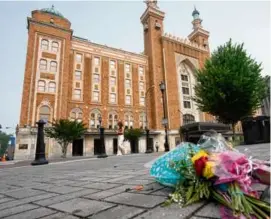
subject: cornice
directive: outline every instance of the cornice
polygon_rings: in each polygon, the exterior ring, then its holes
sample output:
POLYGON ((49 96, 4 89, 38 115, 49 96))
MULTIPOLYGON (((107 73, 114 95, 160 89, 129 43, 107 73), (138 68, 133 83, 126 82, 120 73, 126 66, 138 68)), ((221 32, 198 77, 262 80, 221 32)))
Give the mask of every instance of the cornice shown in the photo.
POLYGON ((54 24, 43 22, 34 20, 33 18, 28 17, 27 20, 27 29, 29 29, 30 22, 31 23, 33 23, 38 24, 42 26, 46 26, 58 29, 62 31, 67 32, 72 34, 73 32, 73 30, 71 29, 66 29, 54 24))
POLYGON ((156 8, 150 7, 148 7, 145 11, 140 18, 140 19, 143 24, 145 20, 150 14, 157 17, 161 19, 161 18, 164 19, 165 15, 165 13, 161 11, 156 8))
POLYGON ((207 31, 201 28, 195 30, 187 36, 189 37, 187 38, 192 38, 195 34, 200 33, 198 34, 202 34, 206 36, 209 36, 209 31, 207 31))
POLYGON ((165 33, 162 37, 163 40, 167 40, 175 43, 184 45, 189 47, 195 50, 207 52, 209 52, 209 50, 198 44, 190 41, 187 39, 177 37, 170 34, 165 33))
POLYGON ((83 51, 88 53, 95 54, 100 56, 111 57, 129 62, 139 63, 143 65, 147 65, 148 61, 148 56, 135 53, 134 53, 120 49, 118 49, 95 43, 89 41, 89 40, 77 37, 73 37, 72 44, 72 49, 83 51))

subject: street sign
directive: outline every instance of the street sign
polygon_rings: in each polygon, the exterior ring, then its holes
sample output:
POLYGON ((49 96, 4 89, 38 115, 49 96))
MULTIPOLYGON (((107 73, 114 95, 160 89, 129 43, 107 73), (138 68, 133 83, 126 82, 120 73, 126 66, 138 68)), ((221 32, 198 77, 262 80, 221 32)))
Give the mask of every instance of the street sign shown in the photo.
POLYGON ((162 120, 162 125, 167 125, 168 124, 168 120, 165 118, 163 119, 162 120))

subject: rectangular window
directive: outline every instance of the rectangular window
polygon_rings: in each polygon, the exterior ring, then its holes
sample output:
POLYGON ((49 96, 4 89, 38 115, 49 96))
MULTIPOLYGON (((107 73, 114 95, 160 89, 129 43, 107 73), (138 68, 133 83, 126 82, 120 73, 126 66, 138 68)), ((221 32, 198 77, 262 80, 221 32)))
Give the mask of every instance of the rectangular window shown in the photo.
POLYGON ((127 95, 126 94, 125 102, 127 105, 131 105, 131 96, 127 95))
POLYGON ((116 78, 114 77, 110 77, 110 85, 115 86, 116 84, 116 78))
POLYGON ((94 59, 94 64, 95 66, 99 66, 100 64, 100 58, 96 57, 94 59))
POLYGON ((126 78, 125 83, 126 88, 131 88, 131 80, 127 79, 126 78))
POLYGON ((145 105, 145 97, 140 97, 140 105, 143 106, 145 105))
POLYGON ((143 67, 139 67, 139 75, 142 76, 144 75, 144 71, 143 67))
POLYGON ((125 64, 125 70, 126 72, 130 72, 130 64, 125 64))
POLYGON ((75 79, 78 80, 82 80, 82 76, 81 73, 82 75, 81 71, 75 71, 75 79))
POLYGON ((99 83, 100 81, 100 75, 99 74, 95 74, 94 73, 93 78, 94 83, 99 83))
POLYGON ((81 63, 82 61, 82 55, 80 54, 76 54, 76 62, 81 63))
POLYGON ((186 101, 182 102, 184 103, 184 108, 191 108, 191 104, 190 101, 186 101))
POLYGON ((112 69, 116 69, 116 62, 112 60, 110 62, 110 68, 112 69))
POLYGON ((144 90, 144 82, 139 82, 139 90, 144 90))
POLYGON ((56 85, 55 82, 50 82, 49 85, 48 91, 52 93, 55 93, 56 89, 56 85))
POLYGON ((185 87, 182 87, 182 90, 183 94, 189 95, 189 88, 185 87))
POLYGON ((181 80, 184 81, 188 81, 188 76, 186 75, 181 75, 181 80))
POLYGON ((46 70, 47 68, 47 61, 43 59, 41 59, 40 62, 40 69, 42 70, 46 70))
POLYGON ((56 42, 52 42, 52 51, 54 52, 58 52, 59 44, 56 42))
POLYGON ((116 103, 116 94, 111 93, 110 96, 110 102, 112 103, 116 103))
POLYGON ((38 91, 45 92, 45 82, 43 81, 39 81, 38 84, 38 91))
POLYGON ((93 101, 99 101, 99 92, 95 91, 93 93, 93 101))
POLYGON ((81 99, 81 90, 79 89, 75 89, 74 92, 74 99, 78 100, 81 99))
POLYGON ((53 72, 57 72, 57 62, 53 61, 51 61, 50 64, 50 71, 53 72))

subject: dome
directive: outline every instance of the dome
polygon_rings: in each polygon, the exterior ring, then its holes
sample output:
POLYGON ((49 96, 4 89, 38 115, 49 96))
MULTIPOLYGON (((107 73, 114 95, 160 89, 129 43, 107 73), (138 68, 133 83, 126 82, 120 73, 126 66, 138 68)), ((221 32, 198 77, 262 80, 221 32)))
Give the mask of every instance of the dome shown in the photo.
POLYGON ((40 10, 43 12, 48 13, 59 17, 64 18, 64 16, 58 11, 54 8, 54 6, 53 4, 51 8, 45 8, 40 10))
POLYGON ((198 10, 197 11, 196 7, 194 7, 194 11, 192 13, 193 18, 195 15, 199 15, 200 14, 198 10))

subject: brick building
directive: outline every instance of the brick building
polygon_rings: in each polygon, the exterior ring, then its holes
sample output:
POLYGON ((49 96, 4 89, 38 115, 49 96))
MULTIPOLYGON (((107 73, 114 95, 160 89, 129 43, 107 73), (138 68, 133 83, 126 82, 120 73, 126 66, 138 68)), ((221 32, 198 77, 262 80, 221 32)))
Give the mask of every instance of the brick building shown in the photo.
MULTIPOLYGON (((157 141, 160 145, 160 150, 164 150, 164 129, 162 124, 163 112, 162 95, 159 88, 160 81, 164 81, 166 86, 165 98, 166 114, 168 121, 168 135, 170 147, 174 147, 179 137, 178 130, 181 124, 193 121, 212 121, 212 117, 197 110, 195 103, 190 99, 194 92, 192 86, 196 83, 193 71, 203 66, 204 60, 210 56, 208 38, 210 33, 202 28, 199 12, 195 9, 192 14, 193 18, 193 30, 187 39, 182 39, 163 32, 163 21, 165 14, 158 6, 156 1, 149 0, 145 2, 147 7, 140 19, 144 30, 144 54, 138 54, 94 43, 86 39, 74 36, 70 21, 66 18, 53 7, 46 9, 32 11, 32 16, 27 19, 28 41, 20 120, 17 136, 17 145, 14 159, 32 159, 35 153, 36 133, 35 122, 40 119, 48 120, 48 125, 55 119, 65 118, 81 120, 88 126, 88 130, 83 139, 77 141, 70 145, 68 151, 68 156, 77 155, 89 156, 95 154, 98 146, 99 130, 98 117, 102 117, 102 125, 106 128, 105 132, 106 150, 108 154, 116 153, 117 139, 115 128, 118 120, 122 120, 127 127, 142 128, 149 126, 152 143, 157 141)), ((46 153, 48 157, 59 156, 61 150, 53 139, 46 139, 46 153)), ((139 151, 144 153, 146 149, 144 136, 139 141, 139 151)), ((129 152, 129 142, 127 148, 129 152)))

